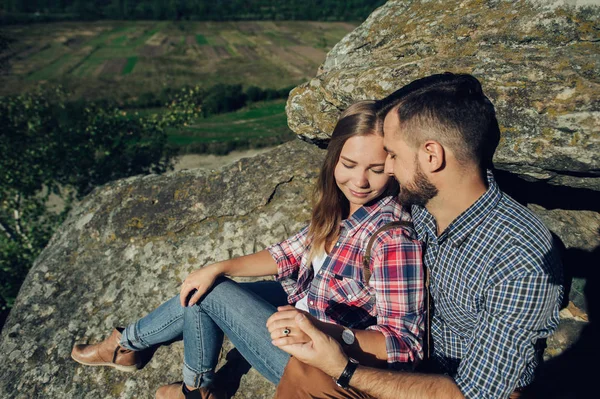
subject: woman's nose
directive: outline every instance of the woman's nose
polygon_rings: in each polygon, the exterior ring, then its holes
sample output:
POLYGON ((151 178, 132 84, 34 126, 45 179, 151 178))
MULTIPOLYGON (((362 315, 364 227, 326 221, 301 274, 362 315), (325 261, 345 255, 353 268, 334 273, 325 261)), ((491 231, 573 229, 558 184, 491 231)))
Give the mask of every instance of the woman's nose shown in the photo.
POLYGON ((369 182, 366 173, 362 172, 358 174, 357 175, 354 180, 354 183, 357 187, 364 188, 369 186, 369 182))

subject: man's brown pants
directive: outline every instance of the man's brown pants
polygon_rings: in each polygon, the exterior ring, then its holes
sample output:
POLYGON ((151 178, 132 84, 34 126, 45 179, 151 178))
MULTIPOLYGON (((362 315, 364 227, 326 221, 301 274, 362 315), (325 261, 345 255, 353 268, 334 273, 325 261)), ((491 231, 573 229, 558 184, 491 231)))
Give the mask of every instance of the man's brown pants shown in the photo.
POLYGON ((291 357, 278 386, 275 396, 276 399, 339 399, 347 398, 354 399, 374 399, 373 397, 352 388, 345 390, 336 384, 333 378, 316 368, 305 364, 299 361, 295 358, 291 357))
MULTIPOLYGON (((377 399, 371 396, 350 387, 347 391, 339 387, 331 377, 320 370, 314 367, 305 364, 292 357, 291 357, 278 386, 276 392, 274 399, 343 399, 347 398, 352 399, 377 399)), ((521 390, 517 389, 511 394, 509 399, 518 399, 521 395, 521 390)))

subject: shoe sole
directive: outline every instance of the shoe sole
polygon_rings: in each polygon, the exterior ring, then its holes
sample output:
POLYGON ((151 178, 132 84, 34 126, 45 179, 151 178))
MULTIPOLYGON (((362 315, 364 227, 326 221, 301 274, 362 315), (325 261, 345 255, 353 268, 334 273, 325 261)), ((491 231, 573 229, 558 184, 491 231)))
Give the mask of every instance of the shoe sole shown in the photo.
POLYGON ((127 372, 132 372, 138 370, 138 366, 136 365, 126 366, 108 362, 102 363, 88 363, 80 360, 71 355, 71 358, 80 364, 88 366, 105 366, 112 367, 120 371, 127 372))

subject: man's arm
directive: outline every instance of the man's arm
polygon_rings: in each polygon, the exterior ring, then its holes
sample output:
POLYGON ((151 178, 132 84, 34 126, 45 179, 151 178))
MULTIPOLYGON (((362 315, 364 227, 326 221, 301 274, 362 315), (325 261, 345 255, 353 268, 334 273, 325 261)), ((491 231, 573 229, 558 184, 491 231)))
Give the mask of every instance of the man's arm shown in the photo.
POLYGON ((464 354, 454 379, 466 397, 488 398, 499 397, 508 397, 517 386, 528 365, 535 358, 535 344, 537 340, 549 336, 557 326, 562 289, 557 277, 553 273, 553 269, 559 265, 554 264, 553 253, 549 251, 543 259, 517 246, 502 250, 502 257, 494 267, 495 273, 490 276, 490 286, 486 293, 477 327, 472 334, 473 338, 468 351, 464 354))
MULTIPOLYGON (((404 372, 393 372, 359 366, 350 380, 351 386, 372 396, 382 399, 462 399, 463 397, 459 389, 450 378, 444 376, 428 375, 404 372)), ((301 361, 319 369, 336 379, 340 376, 349 360, 342 350, 340 345, 333 338, 317 329, 305 315, 297 315, 296 323, 310 339, 308 343, 277 346, 301 361)))
POLYGON ((355 388, 379 399, 462 399, 463 397, 460 391, 452 379, 446 376, 393 371, 369 368, 359 365, 350 382, 350 385, 355 388))

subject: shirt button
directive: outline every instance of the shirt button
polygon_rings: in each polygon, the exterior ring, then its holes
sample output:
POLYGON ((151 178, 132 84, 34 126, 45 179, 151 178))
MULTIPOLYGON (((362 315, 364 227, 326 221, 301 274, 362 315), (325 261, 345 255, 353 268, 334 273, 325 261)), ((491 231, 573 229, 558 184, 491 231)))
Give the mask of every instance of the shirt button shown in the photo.
POLYGON ((354 298, 353 295, 348 295, 348 299, 352 300, 354 298))
POLYGON ((339 242, 335 244, 335 247, 339 247, 340 243, 339 242))
POLYGON ((314 305, 314 301, 310 300, 312 301, 309 301, 310 305, 314 305))

